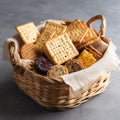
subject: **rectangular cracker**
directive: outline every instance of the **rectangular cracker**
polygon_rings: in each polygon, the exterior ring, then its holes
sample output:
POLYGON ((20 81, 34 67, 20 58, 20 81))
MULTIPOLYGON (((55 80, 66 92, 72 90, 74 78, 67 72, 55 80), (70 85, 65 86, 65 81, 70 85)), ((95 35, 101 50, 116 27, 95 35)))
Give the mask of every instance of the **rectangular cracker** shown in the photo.
POLYGON ((68 26, 65 26, 61 24, 55 22, 49 21, 47 21, 45 25, 45 28, 50 31, 54 31, 53 32, 55 31, 57 35, 58 35, 65 32, 67 27, 68 26))
POLYGON ((73 43, 75 43, 81 41, 82 41, 82 40, 84 37, 86 33, 88 28, 86 24, 83 22, 82 22, 78 19, 77 19, 71 23, 67 28, 67 33, 71 39, 73 43))
POLYGON ((84 49, 77 59, 82 65, 82 66, 84 69, 90 66, 96 62, 97 61, 92 54, 88 52, 88 51, 84 49))
POLYGON ((16 27, 16 29, 18 33, 22 39, 24 43, 35 43, 39 34, 40 34, 37 28, 33 22, 28 22, 30 23, 23 24, 19 26, 16 27))
POLYGON ((57 37, 50 40, 45 43, 45 48, 44 46, 45 51, 44 49, 45 54, 49 57, 50 60, 51 58, 51 62, 52 60, 54 64, 61 64, 65 62, 70 59, 71 59, 79 54, 77 50, 73 44, 71 40, 67 34, 65 33, 63 34, 62 34, 58 36, 57 37))
POLYGON ((97 50, 96 48, 91 45, 88 46, 84 48, 91 53, 91 55, 92 53, 94 57, 98 60, 102 57, 102 53, 97 50))
POLYGON ((43 47, 46 41, 52 38, 53 38, 53 37, 55 34, 55 32, 52 32, 45 29, 44 28, 41 34, 41 35, 38 36, 37 41, 36 43, 35 43, 38 48, 39 48, 41 52, 43 51, 43 47))
POLYGON ((84 37, 81 41, 74 43, 77 49, 81 49, 82 48, 90 45, 100 40, 99 36, 98 38, 97 36, 92 28, 88 28, 88 29, 85 35, 84 36, 84 37))

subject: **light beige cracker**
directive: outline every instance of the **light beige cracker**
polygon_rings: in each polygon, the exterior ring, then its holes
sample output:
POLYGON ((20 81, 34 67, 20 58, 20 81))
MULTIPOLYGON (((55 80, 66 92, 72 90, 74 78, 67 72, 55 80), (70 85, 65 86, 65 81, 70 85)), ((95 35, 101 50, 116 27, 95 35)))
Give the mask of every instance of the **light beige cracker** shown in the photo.
POLYGON ((75 20, 75 21, 70 24, 67 28, 67 32, 73 43, 79 42, 82 41, 86 33, 88 28, 86 24, 83 22, 82 22, 78 19, 75 20))
POLYGON ((82 48, 90 45, 100 40, 99 36, 98 38, 97 36, 92 28, 88 28, 86 33, 82 40, 78 42, 74 43, 74 45, 75 45, 77 49, 81 49, 82 48))
POLYGON ((50 21, 47 21, 45 25, 45 29, 49 30, 50 31, 56 32, 57 35, 64 33, 66 30, 67 26, 54 22, 50 21))
POLYGON ((51 39, 51 37, 52 39, 55 34, 55 32, 49 31, 45 29, 42 31, 42 34, 38 36, 37 41, 36 43, 35 43, 38 48, 39 48, 41 52, 43 51, 43 47, 46 41, 51 39))
POLYGON ((66 67, 62 65, 55 65, 49 69, 47 73, 47 75, 50 79, 54 79, 57 78, 57 79, 61 76, 65 74, 68 74, 68 71, 66 67))
POLYGON ((16 29, 22 39, 24 43, 32 43, 36 42, 38 35, 40 34, 37 28, 33 22, 28 22, 30 23, 23 24, 19 26, 16 27, 16 29))
POLYGON ((67 34, 65 33, 66 34, 62 34, 58 36, 57 37, 52 39, 48 41, 46 41, 44 49, 45 54, 49 57, 50 60, 51 58, 51 62, 52 60, 54 64, 61 64, 65 62, 70 59, 71 59, 79 54, 77 50, 73 44, 71 40, 67 34))
POLYGON ((38 56, 42 54, 40 53, 39 49, 36 47, 37 46, 31 43, 26 43, 28 44, 24 44, 21 48, 21 49, 20 53, 22 58, 25 59, 35 60, 37 57, 40 57, 38 56))

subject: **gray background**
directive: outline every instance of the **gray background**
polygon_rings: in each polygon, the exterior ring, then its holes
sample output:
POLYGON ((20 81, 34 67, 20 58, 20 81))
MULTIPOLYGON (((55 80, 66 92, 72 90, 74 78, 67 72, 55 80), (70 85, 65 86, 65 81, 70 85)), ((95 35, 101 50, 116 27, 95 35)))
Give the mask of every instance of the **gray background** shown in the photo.
MULTIPOLYGON (((12 76, 12 66, 7 62, 2 61, 2 48, 0 48, 0 120, 57 120, 107 120, 120 120, 120 83, 119 72, 117 71, 112 72, 111 78, 111 82, 104 93, 97 96, 85 103, 74 109, 62 112, 52 112, 42 108, 32 100, 28 97, 23 94, 18 88, 15 83, 12 76)), ((107 27, 106 36, 112 39, 118 48, 117 52, 120 56, 120 33, 119 35, 120 29, 120 0, 47 0, 8 0, 0 0, 0 45, 2 45, 5 39, 15 34, 16 32, 14 28, 18 25, 24 23, 31 21, 35 22, 35 24, 39 24, 39 21, 47 19, 72 19, 79 18, 86 21, 93 16, 98 15, 96 14, 101 14, 105 16, 107 21, 107 27)))

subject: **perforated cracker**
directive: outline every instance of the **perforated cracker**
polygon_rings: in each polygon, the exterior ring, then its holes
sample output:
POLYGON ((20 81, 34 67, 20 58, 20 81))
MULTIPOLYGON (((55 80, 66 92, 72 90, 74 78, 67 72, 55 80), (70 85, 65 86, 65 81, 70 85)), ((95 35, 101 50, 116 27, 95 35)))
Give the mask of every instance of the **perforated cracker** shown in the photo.
POLYGON ((41 52, 43 51, 43 47, 45 42, 50 39, 55 35, 55 32, 49 31, 45 29, 44 29, 41 34, 41 35, 38 36, 37 41, 36 43, 35 43, 38 48, 39 48, 41 52))
POLYGON ((54 31, 53 32, 55 31, 57 35, 58 35, 65 32, 67 27, 67 26, 57 23, 51 21, 47 21, 45 25, 45 28, 50 31, 54 31))
POLYGON ((33 22, 28 22, 30 23, 23 24, 19 26, 16 27, 16 29, 22 39, 24 43, 32 43, 36 42, 38 35, 40 34, 38 30, 33 22))
POLYGON ((71 40, 67 34, 66 33, 61 35, 60 35, 55 38, 54 38, 50 40, 45 43, 45 52, 48 57, 50 58, 48 59, 52 59, 50 60, 54 62, 53 63, 57 64, 61 64, 65 62, 70 59, 71 59, 79 54, 77 50, 73 44, 71 40))
POLYGON ((55 65, 49 69, 47 73, 47 76, 51 79, 59 78, 61 76, 65 74, 68 74, 68 71, 66 67, 62 65, 55 65))
POLYGON ((81 41, 82 41, 86 33, 88 28, 86 24, 83 22, 82 22, 78 19, 75 20, 75 21, 70 24, 67 28, 67 32, 69 36, 73 42, 74 43, 81 41))

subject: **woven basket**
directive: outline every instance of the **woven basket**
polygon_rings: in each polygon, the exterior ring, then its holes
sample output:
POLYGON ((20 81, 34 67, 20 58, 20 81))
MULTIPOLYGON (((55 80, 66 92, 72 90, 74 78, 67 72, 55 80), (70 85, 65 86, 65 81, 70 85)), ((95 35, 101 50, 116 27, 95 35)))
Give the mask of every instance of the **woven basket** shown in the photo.
MULTIPOLYGON (((9 45, 9 50, 11 62, 12 66, 13 64, 14 71, 13 73, 14 79, 19 88, 26 94, 29 96, 41 106, 43 106, 47 108, 47 109, 56 110, 64 110, 76 107, 83 103, 87 101, 94 96, 103 92, 109 83, 109 77, 110 73, 109 70, 105 76, 100 76, 99 79, 95 80, 95 81, 86 91, 82 92, 80 91, 79 97, 71 96, 69 90, 70 86, 66 85, 64 82, 60 82, 54 79, 55 80, 52 80, 44 76, 38 74, 28 69, 23 66, 18 65, 19 61, 18 55, 19 53, 15 51, 15 44, 14 42, 10 42, 9 45)), ((105 37, 106 23, 105 19, 103 16, 99 15, 96 16, 91 18, 87 23, 88 26, 91 27, 91 23, 92 23, 97 20, 101 20, 101 22, 100 31, 95 30, 95 32, 102 40, 108 44, 109 44, 109 40, 105 37)), ((20 39, 18 35, 16 35, 16 40, 17 40, 20 42, 19 38, 20 39)))

